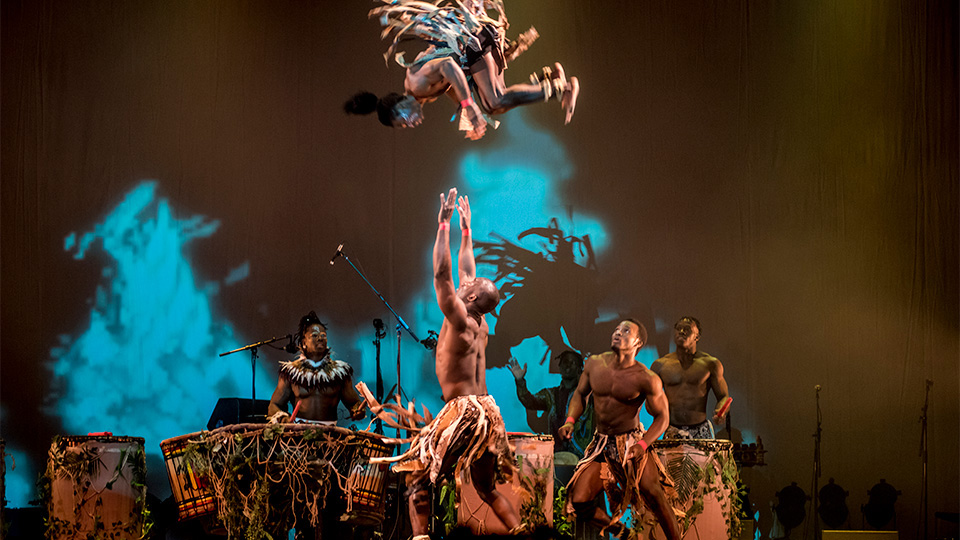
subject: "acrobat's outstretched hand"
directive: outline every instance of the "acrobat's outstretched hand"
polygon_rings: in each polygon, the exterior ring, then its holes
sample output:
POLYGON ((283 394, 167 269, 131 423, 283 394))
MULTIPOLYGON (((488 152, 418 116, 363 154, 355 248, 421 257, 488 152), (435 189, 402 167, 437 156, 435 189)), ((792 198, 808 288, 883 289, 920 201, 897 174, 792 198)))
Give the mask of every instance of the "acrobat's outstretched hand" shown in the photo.
POLYGON ((471 140, 478 140, 484 136, 486 129, 486 122, 482 115, 482 113, 472 98, 461 101, 461 113, 459 129, 465 132, 465 137, 471 140))

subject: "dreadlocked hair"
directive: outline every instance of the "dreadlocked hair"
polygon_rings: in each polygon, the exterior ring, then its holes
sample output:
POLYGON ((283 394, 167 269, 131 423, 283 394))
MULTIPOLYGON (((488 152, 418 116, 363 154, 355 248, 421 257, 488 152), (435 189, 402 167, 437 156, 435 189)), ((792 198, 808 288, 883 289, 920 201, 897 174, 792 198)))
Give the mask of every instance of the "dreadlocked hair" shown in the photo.
POLYGON ((380 98, 371 92, 361 91, 353 95, 349 100, 344 103, 344 110, 347 114, 360 115, 366 115, 376 111, 380 123, 388 127, 392 127, 395 116, 393 109, 396 104, 404 98, 404 95, 392 92, 380 98))
POLYGON ((306 331, 313 325, 319 325, 326 330, 326 326, 318 317, 315 311, 311 311, 301 318, 298 328, 298 332, 296 336, 298 346, 302 346, 306 331))

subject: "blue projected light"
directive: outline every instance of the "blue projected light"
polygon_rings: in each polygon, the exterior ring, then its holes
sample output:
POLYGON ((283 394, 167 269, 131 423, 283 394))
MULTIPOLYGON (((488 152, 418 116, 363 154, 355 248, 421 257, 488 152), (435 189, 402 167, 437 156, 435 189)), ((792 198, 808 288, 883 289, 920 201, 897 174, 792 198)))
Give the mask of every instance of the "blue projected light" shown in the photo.
MULTIPOLYGON (((9 440, 4 442, 3 455, 4 464, 3 495, 8 507, 19 507, 26 506, 29 501, 34 498, 35 488, 35 481, 37 477, 37 471, 33 470, 33 465, 27 457, 27 453, 20 448, 11 444, 9 440)), ((9 418, 9 411, 5 405, 0 405, 0 414, 5 418, 9 418)))
MULTIPOLYGON (((157 197, 157 182, 146 180, 126 195, 120 204, 91 231, 67 236, 63 248, 81 261, 90 253, 103 251, 108 261, 91 302, 89 320, 77 336, 60 335, 58 345, 51 350, 52 398, 47 412, 61 418, 65 434, 80 434, 103 431, 145 438, 147 455, 158 455, 160 440, 202 430, 219 397, 245 394, 251 385, 249 365, 230 358, 219 359, 217 353, 239 347, 232 324, 216 316, 210 304, 220 287, 217 282, 199 280, 187 256, 186 244, 215 234, 220 222, 197 215, 178 220, 167 199, 157 197)), ((243 262, 228 275, 227 285, 249 276, 249 263, 243 262)), ((257 378, 263 378, 266 372, 258 371, 257 378)))
MULTIPOLYGON (((511 111, 509 119, 496 134, 497 145, 481 150, 468 150, 458 165, 458 177, 443 189, 455 186, 470 199, 475 244, 503 239, 529 252, 551 254, 549 239, 541 234, 529 234, 530 230, 547 231, 552 227, 566 237, 589 238, 595 255, 607 246, 607 234, 602 224, 596 219, 577 211, 574 204, 563 200, 559 192, 561 185, 572 178, 574 169, 565 149, 551 133, 532 124, 522 109, 511 111)), ((434 369, 434 357, 403 335, 401 354, 403 359, 402 386, 406 393, 435 412, 443 405, 434 369)), ((552 352, 543 339, 533 336, 512 344, 493 355, 512 355, 528 365, 526 379, 532 392, 560 383, 560 375, 549 372, 549 363, 539 361, 552 352)), ((526 411, 517 398, 513 375, 505 368, 492 368, 486 373, 488 390, 498 400, 508 431, 528 431, 526 411)), ((414 296, 405 316, 422 339, 428 329, 439 330, 443 317, 436 303, 430 275, 423 275, 423 290, 414 296)), ((375 351, 370 345, 370 330, 356 333, 353 341, 363 353, 361 372, 371 388, 375 371, 375 351)), ((394 383, 396 346, 389 332, 380 356, 387 389, 394 383)), ((506 278, 497 279, 497 269, 478 255, 478 275, 493 279, 502 287, 506 278)), ((432 266, 433 230, 423 232, 427 268, 432 266)), ((566 263, 586 267, 589 259, 585 252, 572 250, 566 263)), ((451 244, 455 266, 459 234, 453 234, 451 244)), ((560 344, 567 338, 563 327, 558 324, 555 330, 560 344)), ((503 365, 507 358, 493 359, 488 348, 488 364, 503 365)), ((497 317, 487 316, 492 335, 496 333, 497 317)), ((501 307, 511 300, 512 293, 507 293, 501 307)), ((435 207, 423 211, 435 212, 435 207)))

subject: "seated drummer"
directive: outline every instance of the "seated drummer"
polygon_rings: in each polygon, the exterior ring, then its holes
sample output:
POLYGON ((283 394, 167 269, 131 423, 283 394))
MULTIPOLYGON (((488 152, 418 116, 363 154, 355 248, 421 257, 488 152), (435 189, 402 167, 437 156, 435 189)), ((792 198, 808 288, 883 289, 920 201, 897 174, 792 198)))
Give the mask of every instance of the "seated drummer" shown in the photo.
POLYGON ((713 417, 714 424, 722 422, 732 400, 728 394, 728 387, 723 375, 723 366, 717 358, 697 349, 697 343, 700 338, 700 322, 694 317, 683 317, 674 325, 674 340, 677 350, 657 360, 651 366, 651 370, 660 376, 669 404, 670 424, 664 435, 664 439, 715 439, 714 428, 706 414, 708 395, 712 388, 717 401, 713 417))
POLYGON ((338 405, 342 401, 349 410, 353 420, 364 417, 364 402, 353 385, 353 368, 345 362, 331 358, 331 351, 327 345, 327 329, 313 310, 301 318, 296 337, 300 352, 294 360, 280 363, 278 384, 271 398, 268 410, 271 421, 292 422, 291 417, 287 412, 289 403, 293 405, 296 420, 316 421, 328 425, 336 425, 338 405))

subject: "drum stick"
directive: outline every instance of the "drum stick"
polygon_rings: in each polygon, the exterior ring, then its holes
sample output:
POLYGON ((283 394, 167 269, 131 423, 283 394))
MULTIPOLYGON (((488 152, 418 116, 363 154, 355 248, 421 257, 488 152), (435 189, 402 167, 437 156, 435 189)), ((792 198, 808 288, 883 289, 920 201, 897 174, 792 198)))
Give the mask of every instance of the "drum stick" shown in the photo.
POLYGON ((294 421, 297 415, 299 409, 302 402, 302 400, 298 400, 292 413, 290 417, 290 422, 294 421))
POLYGON ((716 414, 717 418, 723 418, 729 409, 734 399, 728 396, 725 403, 723 404, 721 408, 716 414))

